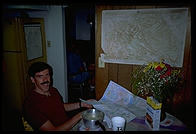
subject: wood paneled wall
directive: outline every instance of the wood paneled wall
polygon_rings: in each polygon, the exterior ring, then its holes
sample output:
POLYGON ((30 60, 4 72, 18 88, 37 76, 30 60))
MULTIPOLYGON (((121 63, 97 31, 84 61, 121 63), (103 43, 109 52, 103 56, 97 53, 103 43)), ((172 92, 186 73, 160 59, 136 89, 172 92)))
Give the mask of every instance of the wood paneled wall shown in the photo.
MULTIPOLYGON (((96 91, 96 99, 99 100, 102 96, 105 91, 110 80, 111 80, 119 84, 124 87, 130 91, 132 90, 131 87, 130 75, 133 70, 139 66, 137 65, 118 64, 110 63, 105 63, 105 67, 103 68, 99 68, 98 66, 98 62, 100 55, 100 53, 104 53, 103 52, 101 48, 101 34, 102 10, 123 9, 136 9, 155 8, 159 8, 162 6, 128 6, 100 5, 96 5, 95 26, 95 56, 96 54, 95 61, 95 67, 96 71, 95 71, 96 91)), ((191 99, 192 91, 192 85, 191 73, 192 69, 191 50, 191 16, 190 7, 188 7, 189 9, 189 18, 188 23, 186 40, 184 57, 184 61, 183 65, 182 70, 184 70, 185 78, 185 83, 183 91, 182 91, 175 97, 176 103, 181 103, 180 102, 185 100, 188 101, 191 99)))

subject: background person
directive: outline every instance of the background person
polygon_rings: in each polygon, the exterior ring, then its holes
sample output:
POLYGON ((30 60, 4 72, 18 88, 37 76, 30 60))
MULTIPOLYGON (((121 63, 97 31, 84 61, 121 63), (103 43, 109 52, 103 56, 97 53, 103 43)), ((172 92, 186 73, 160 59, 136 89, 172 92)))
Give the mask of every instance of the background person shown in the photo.
POLYGON ((81 57, 80 52, 79 54, 79 49, 76 44, 71 44, 73 45, 69 47, 67 53, 67 59, 68 75, 68 82, 71 83, 82 83, 89 80, 90 76, 90 73, 88 72, 86 63, 81 57))

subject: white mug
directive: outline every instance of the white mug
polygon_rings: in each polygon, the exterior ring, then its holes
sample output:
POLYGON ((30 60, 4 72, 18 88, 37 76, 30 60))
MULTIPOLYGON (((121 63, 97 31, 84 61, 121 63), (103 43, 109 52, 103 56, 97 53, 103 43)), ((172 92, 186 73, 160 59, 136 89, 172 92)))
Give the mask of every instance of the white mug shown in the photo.
POLYGON ((113 117, 112 120, 112 130, 115 131, 124 131, 125 126, 125 122, 126 122, 124 118, 119 116, 115 116, 117 117, 113 117))

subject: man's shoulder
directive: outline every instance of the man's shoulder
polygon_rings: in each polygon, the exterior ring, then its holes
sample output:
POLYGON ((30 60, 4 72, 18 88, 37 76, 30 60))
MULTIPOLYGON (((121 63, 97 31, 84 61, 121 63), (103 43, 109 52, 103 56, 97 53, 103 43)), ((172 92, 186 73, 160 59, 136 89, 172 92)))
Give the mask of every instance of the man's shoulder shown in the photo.
POLYGON ((50 93, 55 93, 59 94, 59 92, 57 88, 53 87, 50 88, 50 93))
POLYGON ((55 96, 61 97, 61 95, 57 88, 53 87, 50 88, 50 93, 54 95, 55 96))
POLYGON ((50 91, 54 91, 58 92, 57 88, 53 87, 50 87, 50 91))
POLYGON ((33 91, 31 91, 29 95, 25 98, 24 103, 28 105, 30 103, 34 102, 34 100, 39 100, 37 99, 38 95, 39 94, 37 94, 33 91))

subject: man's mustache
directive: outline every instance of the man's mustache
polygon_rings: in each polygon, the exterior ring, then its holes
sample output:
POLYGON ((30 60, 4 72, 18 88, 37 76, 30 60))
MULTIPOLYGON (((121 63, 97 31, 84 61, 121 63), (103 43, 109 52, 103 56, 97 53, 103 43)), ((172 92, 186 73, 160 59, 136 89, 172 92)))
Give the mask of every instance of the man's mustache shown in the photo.
POLYGON ((50 82, 48 81, 46 81, 41 83, 39 84, 46 84, 50 82))

